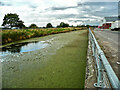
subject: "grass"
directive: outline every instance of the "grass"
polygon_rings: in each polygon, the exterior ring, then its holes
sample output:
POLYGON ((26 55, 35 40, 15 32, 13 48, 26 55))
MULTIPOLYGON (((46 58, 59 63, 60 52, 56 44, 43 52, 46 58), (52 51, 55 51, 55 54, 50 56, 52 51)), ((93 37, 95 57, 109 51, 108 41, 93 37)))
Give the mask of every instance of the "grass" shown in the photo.
POLYGON ((78 28, 74 29, 76 28, 51 28, 49 29, 29 29, 15 30, 6 30, 0 31, 0 36, 2 33, 2 42, 0 42, 0 44, 5 44, 13 42, 20 40, 23 40, 35 37, 39 37, 52 34, 62 33, 72 31, 78 30, 78 28))

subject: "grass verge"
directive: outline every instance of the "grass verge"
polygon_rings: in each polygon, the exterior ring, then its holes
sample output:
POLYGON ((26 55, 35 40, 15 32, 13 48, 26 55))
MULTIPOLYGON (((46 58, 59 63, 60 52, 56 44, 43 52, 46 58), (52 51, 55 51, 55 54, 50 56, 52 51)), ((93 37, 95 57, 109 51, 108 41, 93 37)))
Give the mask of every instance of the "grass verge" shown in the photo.
POLYGON ((0 35, 2 35, 1 39, 2 37, 2 42, 0 42, 0 46, 2 44, 5 44, 13 42, 20 40, 23 40, 31 38, 44 36, 52 34, 62 33, 71 31, 80 30, 80 28, 51 28, 49 29, 29 29, 15 30, 4 30, 0 31, 0 35))

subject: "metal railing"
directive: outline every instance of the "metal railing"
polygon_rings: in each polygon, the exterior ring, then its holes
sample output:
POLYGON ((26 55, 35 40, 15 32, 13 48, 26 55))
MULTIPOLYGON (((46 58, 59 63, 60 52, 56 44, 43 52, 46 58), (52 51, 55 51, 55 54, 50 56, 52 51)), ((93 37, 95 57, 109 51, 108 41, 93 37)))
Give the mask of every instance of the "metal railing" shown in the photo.
POLYGON ((96 69, 97 81, 98 82, 94 84, 95 87, 100 88, 109 88, 120 89, 120 82, 118 78, 112 68, 104 54, 104 53, 101 49, 95 37, 90 29, 89 30, 89 37, 90 43, 92 47, 92 52, 95 59, 96 69))

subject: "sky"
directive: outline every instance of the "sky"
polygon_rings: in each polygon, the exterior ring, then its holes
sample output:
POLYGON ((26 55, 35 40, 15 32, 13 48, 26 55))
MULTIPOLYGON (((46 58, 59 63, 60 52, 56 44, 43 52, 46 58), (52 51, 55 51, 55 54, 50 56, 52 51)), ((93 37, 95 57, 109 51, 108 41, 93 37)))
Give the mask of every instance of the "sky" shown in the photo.
POLYGON ((120 0, 0 0, 0 27, 3 22, 3 17, 4 19, 5 14, 12 13, 17 13, 19 16, 20 20, 24 21, 24 23, 26 26, 30 26, 31 24, 35 24, 40 27, 46 26, 47 23, 51 23, 54 26, 59 25, 60 22, 70 23, 68 24, 76 26, 77 25, 85 25, 89 24, 90 25, 99 25, 103 17, 116 16, 118 15, 118 1, 120 0))

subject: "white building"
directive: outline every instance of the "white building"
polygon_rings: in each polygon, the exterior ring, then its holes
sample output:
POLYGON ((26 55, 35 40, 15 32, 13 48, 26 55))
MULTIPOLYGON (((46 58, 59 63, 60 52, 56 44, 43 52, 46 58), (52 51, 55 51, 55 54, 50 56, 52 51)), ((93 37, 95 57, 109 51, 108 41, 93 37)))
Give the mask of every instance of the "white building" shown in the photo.
POLYGON ((100 26, 101 26, 106 23, 110 23, 114 22, 118 20, 118 17, 104 17, 102 21, 101 19, 101 23, 100 26))

